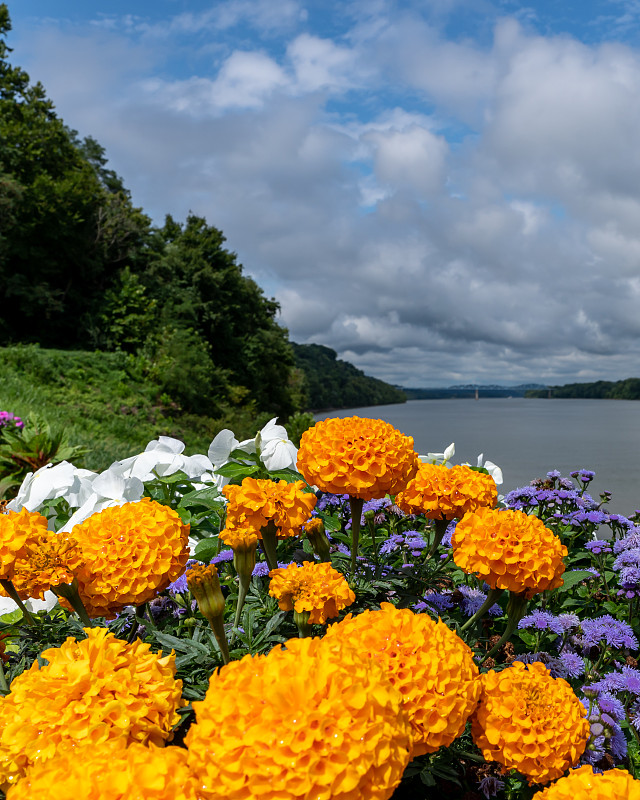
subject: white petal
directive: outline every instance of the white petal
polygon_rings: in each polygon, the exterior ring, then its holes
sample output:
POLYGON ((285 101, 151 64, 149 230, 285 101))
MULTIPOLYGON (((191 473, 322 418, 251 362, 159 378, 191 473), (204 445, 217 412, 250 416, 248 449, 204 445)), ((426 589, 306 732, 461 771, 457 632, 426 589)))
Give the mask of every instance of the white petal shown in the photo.
POLYGON ((199 478, 205 473, 213 471, 213 464, 207 456, 200 454, 196 454, 197 455, 183 457, 183 464, 182 468, 189 478, 199 478))
POLYGON ((445 450, 443 454, 443 460, 448 461, 452 458, 455 453, 455 444, 453 441, 445 450))
POLYGON ((296 465, 298 451, 294 444, 286 439, 272 439, 266 445, 262 451, 260 457, 268 470, 279 470, 296 465))
POLYGON ((238 447, 239 443, 232 431, 228 429, 222 429, 212 441, 208 450, 208 456, 214 467, 218 467, 227 462, 231 452, 238 447))

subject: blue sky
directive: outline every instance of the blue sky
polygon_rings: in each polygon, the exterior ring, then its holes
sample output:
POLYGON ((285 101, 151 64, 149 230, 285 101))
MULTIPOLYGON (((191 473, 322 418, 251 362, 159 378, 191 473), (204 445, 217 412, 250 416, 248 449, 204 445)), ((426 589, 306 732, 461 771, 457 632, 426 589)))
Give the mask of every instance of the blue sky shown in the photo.
POLYGON ((552 383, 623 378, 640 374, 640 0, 614 0, 518 3, 511 0, 370 0, 366 2, 305 2, 301 0, 179 0, 129 1, 19 0, 10 3, 12 61, 42 82, 65 123, 100 142, 138 204, 157 221, 196 212, 221 229, 247 271, 282 305, 281 319, 295 341, 327 344, 367 373, 406 386, 538 381, 552 383))

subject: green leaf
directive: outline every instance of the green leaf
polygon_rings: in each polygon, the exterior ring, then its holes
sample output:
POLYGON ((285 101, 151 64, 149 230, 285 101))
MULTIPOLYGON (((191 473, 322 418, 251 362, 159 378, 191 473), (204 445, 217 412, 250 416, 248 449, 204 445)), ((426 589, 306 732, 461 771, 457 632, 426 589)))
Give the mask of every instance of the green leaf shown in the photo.
POLYGON ((212 558, 218 554, 220 546, 220 542, 217 538, 209 538, 201 540, 196 546, 194 554, 195 558, 206 563, 210 562, 212 558))
POLYGON ((215 471, 215 473, 224 477, 233 478, 247 477, 255 474, 261 470, 258 466, 248 466, 248 465, 231 462, 224 465, 215 471))
POLYGON ((176 511, 180 517, 181 520, 184 525, 190 524, 192 516, 191 512, 187 509, 183 507, 177 506, 176 511))
POLYGON ((584 570, 579 570, 571 572, 565 572, 563 576, 564 580, 564 584, 556 589, 557 592, 562 592, 567 591, 575 586, 582 581, 594 577, 590 571, 584 570))
POLYGON ((154 629, 151 633, 156 640, 162 645, 164 649, 174 650, 183 653, 190 653, 193 655, 205 655, 210 656, 211 652, 206 646, 191 639, 183 639, 155 630, 154 629))

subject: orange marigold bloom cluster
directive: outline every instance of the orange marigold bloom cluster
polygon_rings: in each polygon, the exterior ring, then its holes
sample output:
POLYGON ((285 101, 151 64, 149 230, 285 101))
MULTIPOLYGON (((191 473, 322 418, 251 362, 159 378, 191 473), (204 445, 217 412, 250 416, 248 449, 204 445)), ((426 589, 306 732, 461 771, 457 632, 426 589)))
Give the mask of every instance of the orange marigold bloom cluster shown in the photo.
POLYGON ((491 588, 507 589, 531 598, 534 594, 563 585, 564 559, 568 552, 557 536, 545 526, 541 520, 517 510, 497 510, 482 508, 466 515, 458 524, 452 536, 453 556, 455 564, 468 573, 474 574, 488 583, 491 588))
POLYGON ((102 616, 112 618, 127 605, 138 605, 151 599, 183 574, 189 557, 188 544, 189 525, 183 525, 178 514, 170 508, 145 497, 139 501, 104 509, 73 528, 72 535, 79 544, 84 562, 76 574, 79 594, 90 617, 102 616))
POLYGON ((248 550, 258 544, 259 532, 251 528, 227 528, 220 532, 219 537, 221 541, 228 545, 234 550, 248 550))
POLYGON ((38 763, 28 770, 26 776, 10 788, 6 796, 12 800, 110 800, 198 800, 197 785, 187 766, 187 752, 184 748, 150 746, 134 743, 127 747, 120 739, 94 746, 86 746, 63 752, 43 763, 38 763))
POLYGON ((256 479, 248 477, 243 480, 241 485, 228 485, 223 488, 223 493, 228 498, 226 528, 252 528, 262 539, 261 529, 270 522, 276 526, 278 538, 287 538, 298 534, 300 529, 309 518, 318 500, 313 493, 304 491, 305 485, 302 481, 288 483, 283 480, 276 482, 266 479, 256 479))
POLYGON ((416 473, 420 461, 414 449, 413 437, 406 436, 389 424, 381 420, 348 417, 325 419, 303 433, 298 454, 298 469, 308 482, 319 487, 322 491, 339 494, 346 493, 353 497, 369 500, 395 494, 404 488, 416 473))
POLYGON ((422 514, 431 519, 460 519, 468 512, 483 507, 493 508, 497 501, 497 488, 494 480, 490 475, 473 470, 468 467, 456 465, 450 468, 442 465, 421 464, 416 475, 402 492, 396 496, 395 502, 405 512, 411 514, 422 514))
POLYGON ((476 707, 480 692, 479 671, 473 660, 473 653, 458 635, 439 620, 435 621, 425 614, 416 614, 409 609, 399 609, 388 603, 383 603, 380 610, 364 612, 353 617, 349 616, 330 627, 325 638, 346 642, 380 663, 391 682, 402 694, 404 707, 412 725, 414 756, 434 752, 440 747, 450 745, 463 731, 467 720, 476 707))
POLYGON ((399 783, 410 756, 410 727, 402 706, 402 697, 385 676, 381 667, 365 655, 336 641, 309 638, 289 640, 284 648, 276 647, 266 656, 247 656, 224 667, 212 675, 205 701, 193 703, 197 718, 186 736, 189 766, 199 780, 204 800, 245 800, 258 797, 262 800, 387 800, 399 783))
MULTIPOLYGON (((37 536, 31 537, 25 544, 15 562, 13 581, 14 586, 21 599, 35 598, 44 599, 44 593, 54 586, 71 583, 83 562, 82 553, 75 539, 67 534, 50 532, 46 528, 37 532, 37 536)), ((6 596, 4 590, 0 589, 0 594, 6 596)))
POLYGON ((595 773, 589 764, 569 772, 568 776, 560 778, 557 782, 535 794, 533 800, 640 800, 640 781, 634 779, 632 775, 625 770, 617 769, 608 770, 601 774, 595 773))
POLYGON ((171 737, 172 727, 180 720, 176 710, 186 703, 181 696, 182 682, 175 679, 175 655, 161 657, 139 640, 131 644, 117 638, 105 628, 86 628, 87 639, 78 642, 70 638, 59 648, 46 649, 41 655, 49 663, 41 668, 37 662, 12 682, 10 694, 0 700, 0 787, 4 790, 22 776, 35 761, 45 762, 64 750, 83 744, 94 746, 111 739, 121 738, 128 744, 132 742, 162 744, 171 737))
POLYGON ((586 710, 565 680, 552 678, 546 667, 538 662, 526 666, 517 660, 509 667, 500 672, 492 670, 481 676, 482 691, 478 708, 472 719, 472 737, 486 759, 496 761, 502 765, 504 771, 515 768, 528 778, 530 784, 547 783, 559 777, 570 767, 577 763, 585 748, 590 734, 590 726, 585 718, 586 710))
POLYGON ((294 562, 285 568, 278 568, 270 572, 269 594, 278 599, 280 609, 287 611, 294 610, 299 613, 305 611, 310 612, 309 624, 324 624, 327 619, 336 617, 342 609, 354 602, 355 596, 343 575, 326 562, 321 563, 305 561, 301 567, 294 562))
POLYGON ((0 580, 12 580, 14 576, 15 560, 23 554, 23 548, 28 541, 37 540, 46 533, 48 524, 46 518, 37 512, 30 512, 24 508, 19 512, 11 512, 0 514, 0 580))

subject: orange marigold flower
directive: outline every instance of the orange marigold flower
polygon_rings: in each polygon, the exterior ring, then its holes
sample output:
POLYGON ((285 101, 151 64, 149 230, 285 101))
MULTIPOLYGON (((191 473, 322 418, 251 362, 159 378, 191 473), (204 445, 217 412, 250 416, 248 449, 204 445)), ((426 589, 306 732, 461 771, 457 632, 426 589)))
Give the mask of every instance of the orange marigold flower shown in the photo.
POLYGON ((110 800, 198 800, 197 785, 187 766, 187 752, 184 748, 148 746, 133 742, 128 748, 122 740, 112 740, 96 746, 85 746, 62 752, 43 763, 37 762, 20 781, 9 789, 7 796, 13 800, 110 800))
POLYGON ((497 489, 494 479, 489 475, 473 470, 466 466, 454 466, 450 468, 443 465, 421 464, 416 475, 409 483, 405 489, 396 496, 395 502, 405 512, 411 514, 422 514, 431 519, 460 519, 468 512, 483 507, 493 508, 497 501, 497 489))
POLYGON ((402 706, 402 697, 373 660, 340 643, 308 638, 287 641, 285 649, 276 646, 267 656, 247 656, 213 673, 205 700, 193 704, 197 719, 187 734, 188 764, 199 780, 204 800, 245 800, 259 796, 263 800, 387 800, 398 784, 410 757, 410 727, 402 706))
POLYGON ((391 682, 402 694, 404 706, 412 726, 414 756, 435 752, 440 747, 450 745, 463 731, 467 720, 476 706, 480 692, 479 671, 473 660, 473 653, 458 635, 439 620, 435 621, 425 614, 416 614, 409 609, 399 609, 388 603, 383 603, 380 610, 366 611, 330 626, 324 641, 334 639, 347 643, 380 663, 391 682))
POLYGON ((389 424, 381 420, 348 417, 325 419, 303 433, 298 454, 298 469, 308 482, 319 487, 322 491, 339 494, 346 493, 353 497, 366 500, 383 497, 387 494, 394 494, 403 489, 416 473, 420 461, 414 449, 413 437, 406 436, 389 424))
POLYGON ((145 497, 139 501, 104 509, 73 528, 72 535, 79 544, 84 562, 76 573, 79 595, 90 617, 102 616, 112 618, 127 605, 138 605, 151 599, 183 574, 189 557, 188 544, 189 525, 183 525, 178 514, 170 508, 145 497))
POLYGON ((269 594, 278 599, 280 610, 301 612, 310 611, 309 624, 324 624, 327 619, 338 616, 340 610, 354 602, 355 595, 342 574, 333 568, 330 563, 324 562, 320 563, 305 561, 302 566, 293 563, 286 567, 273 570, 269 573, 270 577, 269 594))
POLYGON ((590 732, 585 708, 565 680, 552 678, 546 667, 538 662, 526 666, 517 660, 509 667, 499 672, 492 670, 481 676, 482 688, 480 703, 472 719, 472 737, 486 759, 501 763, 504 772, 514 767, 528 778, 530 784, 547 783, 559 777, 570 767, 577 763, 586 746, 590 732))
POLYGON ((457 566, 487 582, 491 588, 507 589, 530 598, 534 594, 563 585, 564 559, 568 552, 557 536, 545 526, 541 520, 517 510, 497 510, 482 508, 467 514, 457 525, 452 537, 453 559, 457 566))
MULTIPOLYGON (((21 599, 35 598, 44 599, 44 593, 54 586, 72 583, 75 574, 83 562, 82 554, 76 540, 68 534, 51 532, 46 529, 39 529, 36 536, 30 537, 23 547, 15 562, 13 581, 14 586, 21 599)), ((0 595, 7 596, 4 590, 0 587, 0 595)))
POLYGON ((610 769, 601 774, 594 773, 591 765, 585 765, 575 770, 571 770, 567 776, 560 778, 557 782, 535 794, 533 800, 640 800, 640 781, 634 779, 632 775, 623 769, 610 769))
POLYGON ((46 518, 37 512, 31 512, 24 508, 19 512, 10 511, 0 515, 0 580, 12 580, 14 576, 14 567, 16 559, 21 555, 26 542, 41 537, 47 530, 48 523, 46 518))
POLYGON ((276 528, 278 538, 287 538, 298 534, 302 526, 309 519, 317 501, 316 497, 313 493, 304 491, 305 485, 302 481, 288 483, 283 480, 276 482, 266 479, 256 479, 248 477, 243 480, 241 485, 228 485, 223 488, 223 493, 228 499, 226 528, 252 528, 262 539, 261 529, 271 521, 276 528))
POLYGON ((86 628, 88 638, 79 642, 69 637, 61 647, 44 650, 41 657, 49 663, 41 667, 36 660, 31 668, 13 680, 10 693, 0 700, 0 786, 3 790, 20 778, 35 761, 45 762, 64 750, 83 744, 94 746, 111 739, 123 738, 126 743, 137 742, 161 745, 170 738, 173 726, 180 720, 176 710, 186 703, 181 696, 182 682, 175 679, 175 655, 161 657, 139 640, 129 644, 103 628, 86 628))
POLYGON ((220 532, 219 536, 220 540, 231 547, 234 551, 239 550, 249 550, 255 547, 257 544, 259 536, 257 530, 250 528, 227 528, 220 532))

